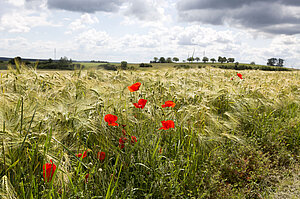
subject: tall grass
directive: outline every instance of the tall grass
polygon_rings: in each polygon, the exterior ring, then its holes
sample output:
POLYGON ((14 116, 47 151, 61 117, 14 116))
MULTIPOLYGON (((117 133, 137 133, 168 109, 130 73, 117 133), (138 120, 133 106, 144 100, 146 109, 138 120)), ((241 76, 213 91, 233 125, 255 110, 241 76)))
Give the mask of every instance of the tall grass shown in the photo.
POLYGON ((167 69, 144 71, 118 71, 114 72, 89 70, 69 72, 41 72, 23 67, 2 74, 0 81, 0 122, 2 126, 0 134, 0 174, 1 184, 0 193, 2 198, 154 198, 173 198, 184 197, 207 198, 229 197, 244 198, 262 198, 275 189, 277 182, 275 178, 281 168, 288 168, 299 161, 300 131, 300 75, 298 71, 282 72, 243 71, 243 80, 238 78, 235 71, 208 68, 183 70, 167 69), (43 165, 51 160, 56 164, 57 169, 51 182, 45 182, 43 176, 43 165), (103 119, 106 114, 113 114, 118 116, 119 127, 109 126, 103 119), (162 120, 174 120, 176 129, 159 130, 162 120), (126 87, 136 82, 141 82, 143 86, 137 91, 131 94, 126 87), (144 109, 136 109, 132 104, 143 98, 148 100, 144 109), (166 100, 173 100, 177 105, 173 108, 161 108, 166 100), (127 138, 124 149, 119 148, 119 140, 122 136, 127 138), (99 151, 105 152, 106 156, 104 162, 96 158, 99 151), (87 150, 87 157, 83 159, 75 156, 87 150), (137 137, 137 143, 131 143, 131 136, 137 137), (89 173, 88 182, 84 179, 89 173))

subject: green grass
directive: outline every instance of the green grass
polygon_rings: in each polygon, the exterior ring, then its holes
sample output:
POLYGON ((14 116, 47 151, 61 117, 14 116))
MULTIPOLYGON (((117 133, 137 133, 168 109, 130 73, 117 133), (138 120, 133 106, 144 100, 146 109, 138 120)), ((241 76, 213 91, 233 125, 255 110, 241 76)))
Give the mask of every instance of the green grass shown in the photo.
POLYGON ((37 71, 25 68, 7 71, 0 77, 0 121, 2 125, 0 133, 0 193, 2 198, 164 198, 260 198, 268 197, 276 191, 279 183, 278 177, 283 176, 283 171, 293 167, 299 163, 300 129, 300 71, 278 72, 221 70, 210 67, 184 70, 172 68, 174 64, 162 68, 154 63, 154 68, 134 71, 110 71, 100 70, 66 71, 37 71), (57 169, 51 182, 45 183, 43 177, 43 165, 51 160, 56 164, 57 169), (119 127, 108 126, 103 118, 107 113, 118 116, 119 127), (159 130, 162 120, 174 120, 176 129, 159 130), (143 83, 138 91, 131 93, 126 88, 137 81, 143 83), (143 98, 148 100, 144 109, 136 109, 132 104, 143 98), (127 139, 124 149, 119 148, 119 138, 123 137, 123 127, 126 132, 127 139), (177 103, 174 108, 160 108, 168 99, 177 103), (107 154, 104 162, 97 160, 97 154, 101 150, 107 154), (76 158, 75 154, 82 153, 87 150, 87 157, 83 159, 76 158), (131 136, 137 136, 137 143, 130 143, 131 136), (235 72, 241 72, 244 79, 239 79, 235 72), (88 183, 85 183, 85 176, 89 172, 88 183))

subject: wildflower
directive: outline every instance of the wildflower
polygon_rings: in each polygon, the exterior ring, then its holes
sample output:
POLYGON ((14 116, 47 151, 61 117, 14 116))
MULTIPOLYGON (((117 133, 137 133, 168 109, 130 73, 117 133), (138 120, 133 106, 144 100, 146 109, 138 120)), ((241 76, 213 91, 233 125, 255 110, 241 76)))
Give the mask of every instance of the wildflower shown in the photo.
POLYGON ((84 151, 83 156, 82 153, 79 153, 75 155, 79 158, 81 158, 81 156, 83 160, 87 155, 87 151, 84 151))
POLYGON ((47 163, 43 165, 43 172, 44 180, 48 182, 52 180, 53 175, 56 169, 56 165, 52 162, 52 160, 49 161, 52 163, 47 163))
POLYGON ((122 132, 125 137, 126 134, 126 130, 124 129, 122 129, 122 132))
POLYGON ((174 128, 175 127, 174 122, 175 121, 169 120, 165 121, 161 121, 161 122, 163 126, 164 127, 162 127, 158 130, 164 129, 162 130, 166 130, 170 128, 174 128))
POLYGON ((233 80, 234 78, 233 77, 229 80, 233 80))
POLYGON ((122 150, 125 146, 125 143, 127 139, 128 138, 122 137, 119 139, 119 146, 122 150))
POLYGON ((165 104, 162 105, 162 108, 169 107, 173 107, 171 108, 175 107, 175 103, 172 101, 166 101, 165 104))
POLYGON ((137 108, 141 108, 142 110, 145 106, 147 102, 147 100, 145 99, 141 99, 137 102, 139 103, 133 103, 133 105, 137 108))
POLYGON ((134 136, 132 136, 131 139, 131 143, 133 143, 137 142, 137 138, 134 136))
POLYGON ((242 74, 238 73, 237 72, 237 76, 241 79, 243 79, 242 76, 242 74))
POLYGON ((141 83, 139 82, 136 83, 130 86, 128 86, 129 91, 132 92, 139 90, 139 88, 141 85, 141 83))
POLYGON ((109 126, 119 126, 118 122, 117 124, 116 122, 118 118, 117 116, 111 114, 107 114, 106 116, 105 114, 104 120, 107 122, 109 126))
POLYGON ((105 158, 106 155, 105 152, 98 152, 97 157, 101 162, 103 162, 105 158))

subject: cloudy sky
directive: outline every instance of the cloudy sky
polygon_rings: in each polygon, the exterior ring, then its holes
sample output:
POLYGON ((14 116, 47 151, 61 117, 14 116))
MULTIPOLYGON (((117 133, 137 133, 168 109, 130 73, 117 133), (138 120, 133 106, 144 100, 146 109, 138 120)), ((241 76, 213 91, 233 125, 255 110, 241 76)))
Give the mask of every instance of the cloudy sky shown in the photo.
POLYGON ((177 57, 181 60, 185 59, 194 52, 194 56, 202 58, 204 54, 210 58, 221 56, 234 57, 236 61, 248 63, 253 61, 258 64, 266 64, 267 59, 273 57, 286 59, 286 66, 300 68, 300 0, 0 0, 0 56, 12 57, 19 56, 26 58, 54 58, 54 49, 56 49, 56 59, 65 56, 74 60, 97 60, 139 62, 147 62, 156 57, 177 57))

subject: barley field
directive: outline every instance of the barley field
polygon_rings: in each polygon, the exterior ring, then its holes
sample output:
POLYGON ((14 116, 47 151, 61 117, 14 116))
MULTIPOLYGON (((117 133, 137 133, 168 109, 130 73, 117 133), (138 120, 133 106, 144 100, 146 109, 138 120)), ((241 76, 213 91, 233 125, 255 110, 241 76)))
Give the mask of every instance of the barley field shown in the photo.
MULTIPOLYGON (((162 68, 143 71, 137 70, 112 71, 98 70, 54 71, 40 71, 24 67, 1 72, 0 83, 0 198, 168 198, 272 198, 284 191, 281 179, 298 179, 296 173, 299 162, 300 136, 300 71, 273 72, 253 70, 236 71, 219 69, 210 67, 189 69, 162 68), (138 82, 142 83, 131 92, 128 87, 138 82), (172 101, 175 105, 161 107, 168 101, 172 101), (141 99, 145 99, 144 104, 139 103, 141 99), (175 122, 172 126, 168 121, 175 122)), ((299 198, 299 179, 294 188, 288 190, 290 197, 299 198)))

